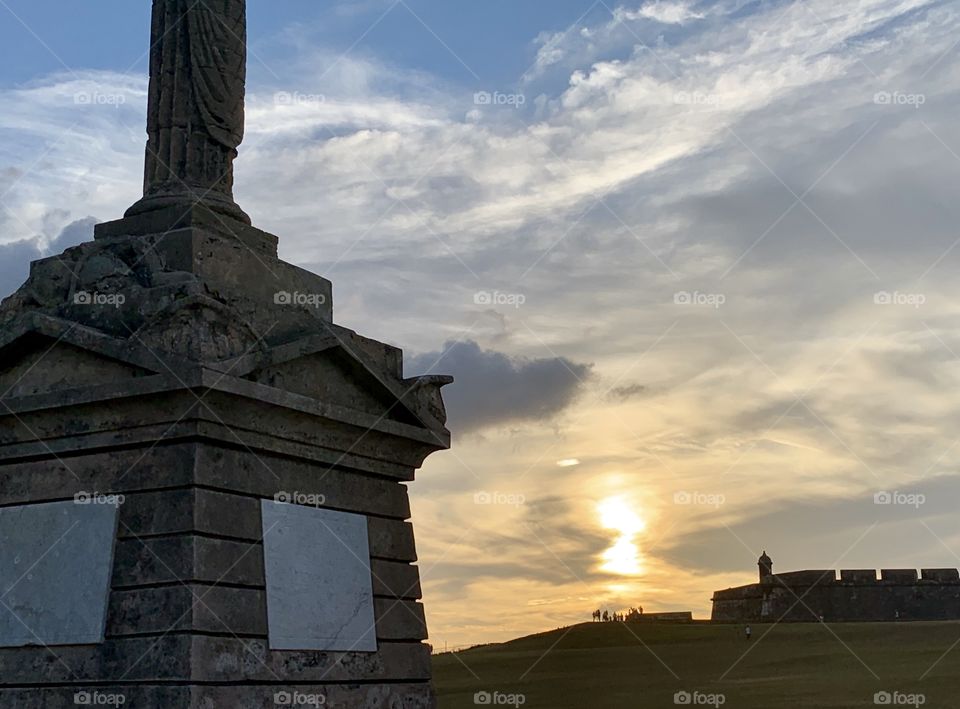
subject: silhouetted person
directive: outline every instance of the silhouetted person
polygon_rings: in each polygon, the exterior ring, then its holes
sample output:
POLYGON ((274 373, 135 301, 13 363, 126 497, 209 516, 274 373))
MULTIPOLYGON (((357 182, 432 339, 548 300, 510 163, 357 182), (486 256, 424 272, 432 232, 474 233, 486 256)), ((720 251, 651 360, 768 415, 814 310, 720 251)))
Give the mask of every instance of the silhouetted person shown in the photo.
POLYGON ((745 631, 745 636, 747 641, 750 641, 752 637, 752 630, 751 626, 747 625, 745 631))

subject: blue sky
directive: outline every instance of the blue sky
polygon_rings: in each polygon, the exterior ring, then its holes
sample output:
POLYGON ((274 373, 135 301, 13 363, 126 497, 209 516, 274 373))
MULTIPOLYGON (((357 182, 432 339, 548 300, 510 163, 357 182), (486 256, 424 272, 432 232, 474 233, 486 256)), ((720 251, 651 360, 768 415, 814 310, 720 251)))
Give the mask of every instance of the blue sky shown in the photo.
MULTIPOLYGON (((308 41, 334 51, 345 51, 359 40, 358 52, 374 52, 387 60, 469 86, 477 80, 471 70, 487 81, 511 82, 519 78, 537 54, 532 40, 542 31, 563 31, 580 17, 610 12, 591 0, 536 0, 529 2, 490 0, 484 3, 407 0, 401 4, 383 0, 338 3, 320 0, 284 0, 278 3, 255 0, 249 3, 249 35, 253 48, 266 47, 270 58, 284 53, 284 41, 308 41)), ((0 69, 0 79, 5 85, 25 81, 69 67, 122 71, 146 71, 145 51, 151 3, 126 0, 99 0, 94 3, 66 3, 56 0, 7 0, 8 16, 0 27, 0 45, 16 51, 16 61, 4 61, 0 69), (26 41, 20 20, 38 35, 34 42, 26 41)), ((250 68, 256 73, 256 59, 250 68)))
MULTIPOLYGON (((944 0, 779 1, 622 0, 618 2, 364 2, 337 4, 288 0, 250 3, 251 48, 247 135, 237 165, 237 198, 258 226, 280 235, 281 256, 333 280, 336 321, 405 349, 409 373, 431 367, 460 379, 448 392, 456 447, 430 459, 411 489, 433 640, 452 644, 501 639, 577 621, 598 606, 706 612, 712 590, 752 580, 759 551, 766 547, 779 568, 960 566, 960 525, 949 503, 960 497, 960 320, 960 124, 960 10, 944 0), (928 505, 876 507, 873 496, 883 490, 925 494, 928 505), (504 96, 501 106, 475 102, 482 90, 504 96)), ((93 222, 118 217, 139 195, 144 135, 147 2, 56 3, 2 0, 0 31, 0 290, 11 293, 23 280, 30 260, 90 238, 93 222)))

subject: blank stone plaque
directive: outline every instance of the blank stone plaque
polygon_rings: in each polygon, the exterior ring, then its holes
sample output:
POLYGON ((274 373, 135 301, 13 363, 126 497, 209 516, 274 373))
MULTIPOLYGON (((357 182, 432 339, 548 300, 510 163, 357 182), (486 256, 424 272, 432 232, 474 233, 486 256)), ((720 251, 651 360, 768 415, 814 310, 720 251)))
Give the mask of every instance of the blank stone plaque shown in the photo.
POLYGON ((262 510, 269 638, 270 648, 276 650, 305 650, 375 652, 377 648, 367 522, 364 516, 271 501, 262 500, 262 510))
POLYGON ((84 505, 70 501, 56 503, 0 508, 0 647, 22 647, 32 645, 100 644, 104 639, 118 510, 115 505, 97 504, 84 505))

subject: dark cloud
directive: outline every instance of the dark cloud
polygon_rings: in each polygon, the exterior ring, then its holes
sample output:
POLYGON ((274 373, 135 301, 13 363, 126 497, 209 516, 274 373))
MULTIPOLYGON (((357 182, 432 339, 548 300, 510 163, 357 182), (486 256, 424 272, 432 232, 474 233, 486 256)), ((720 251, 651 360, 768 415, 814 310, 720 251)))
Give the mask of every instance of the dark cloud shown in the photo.
POLYGON ((478 343, 469 341, 446 343, 442 352, 427 353, 409 358, 407 365, 410 375, 433 373, 454 375, 456 382, 444 391, 452 430, 463 433, 486 427, 524 420, 547 421, 570 405, 590 374, 590 365, 577 363, 562 357, 528 359, 482 349, 478 343))
POLYGON ((30 262, 41 257, 41 252, 35 240, 24 240, 0 245, 0 297, 5 298, 14 292, 21 286, 28 276, 30 262))
POLYGON ((648 393, 648 386, 636 383, 628 385, 620 386, 613 388, 609 393, 612 398, 620 400, 627 400, 643 396, 648 393))
POLYGON ((91 216, 69 224, 61 230, 57 237, 50 241, 46 249, 41 250, 41 238, 37 237, 0 245, 0 298, 4 298, 16 291, 26 280, 29 274, 30 263, 46 255, 56 255, 71 247, 93 238, 93 227, 97 220, 91 216))
POLYGON ((91 240, 93 239, 93 229, 98 220, 93 217, 86 217, 86 218, 75 221, 64 227, 60 233, 55 239, 51 241, 46 250, 49 255, 59 254, 69 248, 91 240))

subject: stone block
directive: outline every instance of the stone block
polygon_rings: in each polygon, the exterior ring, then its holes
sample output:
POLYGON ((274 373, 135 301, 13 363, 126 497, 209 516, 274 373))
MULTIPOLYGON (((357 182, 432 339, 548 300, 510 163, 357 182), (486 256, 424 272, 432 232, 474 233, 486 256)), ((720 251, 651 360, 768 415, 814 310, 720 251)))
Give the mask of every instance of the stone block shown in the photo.
POLYGON ((907 584, 915 584, 918 580, 918 573, 916 569, 881 569, 881 580, 888 583, 907 584))
POLYGON ((921 579, 927 581, 934 581, 944 583, 956 584, 960 583, 960 571, 957 569, 921 569, 921 579))
POLYGON ((863 570, 840 570, 840 581, 848 583, 875 583, 877 580, 877 573, 875 569, 867 569, 863 570))

